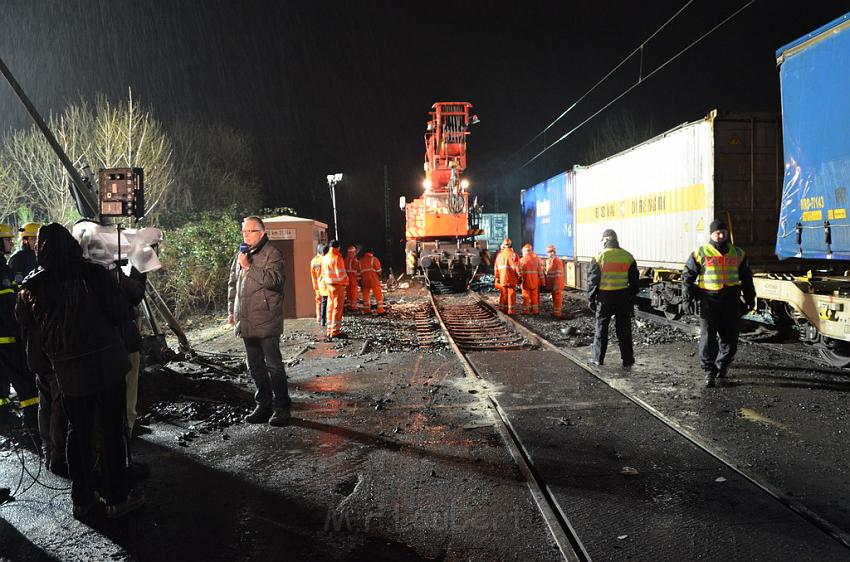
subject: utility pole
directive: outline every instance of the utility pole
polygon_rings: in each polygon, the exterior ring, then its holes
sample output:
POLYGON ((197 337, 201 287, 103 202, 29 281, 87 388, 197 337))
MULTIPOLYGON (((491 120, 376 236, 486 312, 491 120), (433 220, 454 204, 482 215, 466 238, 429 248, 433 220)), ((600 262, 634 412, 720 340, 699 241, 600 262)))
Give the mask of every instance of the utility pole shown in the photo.
POLYGON ((388 167, 384 163, 383 170, 384 194, 385 216, 385 244, 386 242, 384 258, 387 262, 390 269, 393 263, 392 256, 391 224, 390 207, 389 187, 388 176, 388 167))

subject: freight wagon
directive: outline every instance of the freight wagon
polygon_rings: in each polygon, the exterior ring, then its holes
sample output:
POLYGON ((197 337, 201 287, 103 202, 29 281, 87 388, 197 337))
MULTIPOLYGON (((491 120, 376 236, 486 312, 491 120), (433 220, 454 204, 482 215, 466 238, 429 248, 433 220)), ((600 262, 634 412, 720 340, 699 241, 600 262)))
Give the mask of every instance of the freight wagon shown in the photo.
POLYGON ((799 328, 802 339, 817 346, 821 355, 835 366, 850 367, 850 284, 847 271, 850 267, 850 232, 848 192, 850 188, 850 38, 850 13, 776 50, 781 89, 784 153, 784 178, 775 245, 776 255, 785 262, 813 264, 805 275, 760 275, 755 280, 758 297, 771 305, 776 312, 778 302, 799 328))
POLYGON ((564 231, 573 235, 558 245, 559 254, 566 260, 567 286, 586 290, 589 261, 600 251, 602 230, 615 228, 624 247, 634 255, 642 273, 643 293, 653 307, 674 318, 685 314, 681 294, 680 272, 691 251, 708 241, 707 227, 715 216, 727 221, 733 242, 745 250, 755 274, 757 305, 751 316, 777 324, 794 322, 803 341, 815 345, 822 356, 834 366, 850 366, 850 155, 850 13, 777 50, 782 98, 782 128, 771 114, 711 112, 705 119, 682 125, 590 166, 579 166, 521 192, 523 242, 531 242, 538 252, 564 231), (558 185, 558 204, 553 204, 553 183, 558 185))
POLYGON ((745 248, 755 270, 773 270, 778 263, 773 251, 780 202, 781 158, 779 123, 775 116, 763 113, 727 113, 712 111, 706 118, 682 125, 595 164, 575 168, 522 192, 523 242, 531 242, 539 253, 548 243, 556 243, 559 255, 566 258, 567 286, 584 289, 590 261, 601 249, 601 233, 608 228, 616 230, 623 245, 633 254, 641 269, 645 285, 644 292, 654 307, 673 317, 683 314, 679 274, 691 251, 708 241, 707 228, 714 216, 724 218, 730 226, 735 243, 745 248))

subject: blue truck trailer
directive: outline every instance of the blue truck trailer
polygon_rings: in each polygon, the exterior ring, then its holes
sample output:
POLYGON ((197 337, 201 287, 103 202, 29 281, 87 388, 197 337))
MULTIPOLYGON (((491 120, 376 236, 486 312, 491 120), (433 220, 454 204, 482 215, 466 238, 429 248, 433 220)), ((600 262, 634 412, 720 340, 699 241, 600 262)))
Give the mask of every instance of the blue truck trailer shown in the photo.
POLYGON ((850 191, 850 12, 777 50, 776 55, 781 87, 784 158, 784 176, 775 249, 778 259, 796 265, 797 275, 778 272, 755 276, 757 296, 763 310, 772 311, 777 318, 790 317, 796 325, 802 340, 816 346, 822 357, 834 366, 850 368, 850 219, 848 215, 850 191))
POLYGON ((775 254, 780 258, 827 259, 850 260, 850 218, 848 214, 850 191, 850 14, 847 14, 777 50, 776 54, 781 88, 784 155, 784 178, 775 254))

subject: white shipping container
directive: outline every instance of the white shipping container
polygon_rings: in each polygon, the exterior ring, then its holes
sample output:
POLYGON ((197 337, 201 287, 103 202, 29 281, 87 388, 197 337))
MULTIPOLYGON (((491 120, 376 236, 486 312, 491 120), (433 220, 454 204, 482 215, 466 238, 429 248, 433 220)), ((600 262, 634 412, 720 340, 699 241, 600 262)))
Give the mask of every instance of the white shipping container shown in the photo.
POLYGON ((596 256, 602 248, 601 236, 604 229, 615 229, 623 248, 632 253, 641 267, 678 269, 682 267, 690 252, 708 241, 707 229, 714 216, 714 112, 705 119, 683 125, 625 151, 587 167, 575 166, 576 257, 584 261, 596 256))

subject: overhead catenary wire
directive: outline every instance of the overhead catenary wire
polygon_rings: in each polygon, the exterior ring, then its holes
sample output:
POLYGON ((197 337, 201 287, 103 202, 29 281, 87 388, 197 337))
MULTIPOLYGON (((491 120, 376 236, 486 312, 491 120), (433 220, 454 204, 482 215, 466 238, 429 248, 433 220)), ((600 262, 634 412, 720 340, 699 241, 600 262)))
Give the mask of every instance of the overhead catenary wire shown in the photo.
POLYGON ((532 143, 543 135, 571 111, 589 95, 594 91, 637 53, 641 52, 641 70, 643 65, 643 50, 646 44, 650 41, 685 10, 694 0, 689 0, 680 9, 634 49, 589 89, 568 107, 550 123, 509 157, 508 160, 526 148, 532 143))
POLYGON ((568 131, 552 143, 536 154, 522 165, 520 169, 524 168, 536 160, 550 149, 564 140, 605 110, 655 74, 677 59, 683 54, 708 36, 731 20, 748 7, 753 4, 757 0, 750 0, 708 31, 682 49, 669 59, 646 75, 640 78, 633 84, 606 104, 577 125, 568 131))

